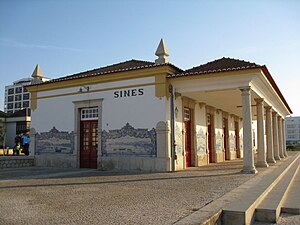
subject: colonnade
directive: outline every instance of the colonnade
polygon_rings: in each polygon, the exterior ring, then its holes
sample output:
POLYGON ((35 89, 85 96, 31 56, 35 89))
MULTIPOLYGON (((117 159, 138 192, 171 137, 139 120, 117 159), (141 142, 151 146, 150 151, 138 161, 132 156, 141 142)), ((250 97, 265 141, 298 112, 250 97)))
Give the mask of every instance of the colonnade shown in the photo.
MULTIPOLYGON (((255 98, 256 105, 257 119, 257 149, 258 153, 257 162, 257 167, 268 167, 270 163, 276 163, 276 160, 280 160, 287 157, 286 147, 285 140, 285 120, 270 106, 264 106, 264 98, 255 98), (264 119, 264 114, 267 116, 264 119), (265 133, 266 135, 266 142, 265 139, 265 133)), ((241 87, 243 118, 243 123, 244 163, 243 172, 248 173, 257 173, 254 163, 254 157, 252 137, 252 121, 251 98, 251 87, 241 87)))

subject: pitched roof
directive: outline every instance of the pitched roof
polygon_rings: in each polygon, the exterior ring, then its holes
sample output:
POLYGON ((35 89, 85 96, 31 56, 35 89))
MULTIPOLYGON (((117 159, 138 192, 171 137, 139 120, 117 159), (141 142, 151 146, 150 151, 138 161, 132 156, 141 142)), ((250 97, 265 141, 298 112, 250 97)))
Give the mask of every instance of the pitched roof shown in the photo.
MULTIPOLYGON (((135 60, 133 59, 131 60, 103 67, 74 74, 55 79, 50 80, 42 83, 36 84, 39 85, 68 80, 81 78, 88 77, 104 75, 117 72, 121 72, 135 70, 146 68, 161 66, 165 65, 169 65, 174 68, 178 71, 181 72, 182 70, 175 66, 169 63, 165 64, 156 64, 153 62, 139 60, 135 60)), ((31 85, 28 86, 30 86, 37 85, 35 84, 31 85)))
POLYGON ((215 60, 199 66, 188 69, 183 72, 175 74, 170 75, 167 77, 178 77, 191 75, 195 75, 212 73, 230 71, 236 70, 240 70, 256 68, 260 68, 261 66, 257 64, 242 60, 227 58, 223 57, 223 58, 215 60))

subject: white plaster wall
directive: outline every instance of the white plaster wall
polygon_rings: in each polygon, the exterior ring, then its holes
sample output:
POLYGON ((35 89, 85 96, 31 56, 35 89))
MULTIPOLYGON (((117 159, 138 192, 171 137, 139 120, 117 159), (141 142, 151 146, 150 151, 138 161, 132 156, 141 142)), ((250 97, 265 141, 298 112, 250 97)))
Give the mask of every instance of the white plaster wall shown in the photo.
MULTIPOLYGON (((37 109, 32 111, 32 116, 31 127, 35 128, 37 132, 49 131, 54 126, 61 131, 72 131, 74 128, 74 106, 73 101, 78 101, 92 99, 103 99, 102 112, 102 130, 121 129, 127 122, 135 128, 146 128, 151 129, 156 127, 157 122, 162 121, 166 121, 165 104, 165 98, 160 99, 155 96, 155 86, 150 83, 154 81, 154 78, 144 78, 139 79, 99 84, 90 86, 90 91, 118 87, 125 87, 129 85, 135 86, 123 89, 119 88, 105 91, 81 93, 74 95, 37 99, 37 109), (144 95, 119 98, 114 98, 114 92, 120 90, 137 89, 141 87, 144 91, 144 95), (145 84, 149 84, 149 86, 142 86, 145 84)), ((71 93, 79 90, 79 86, 75 88, 70 88, 53 91, 42 92, 38 93, 38 97, 44 97, 54 95, 71 93)))
MULTIPOLYGON (((175 99, 174 104, 175 109, 177 108, 178 111, 177 116, 175 112, 175 137, 176 149, 175 149, 177 157, 176 164, 176 169, 179 170, 184 168, 185 159, 184 161, 185 154, 184 153, 185 149, 184 144, 183 125, 183 113, 182 100, 181 96, 179 96, 175 99)), ((168 113, 169 115, 170 117, 170 113, 168 113)))

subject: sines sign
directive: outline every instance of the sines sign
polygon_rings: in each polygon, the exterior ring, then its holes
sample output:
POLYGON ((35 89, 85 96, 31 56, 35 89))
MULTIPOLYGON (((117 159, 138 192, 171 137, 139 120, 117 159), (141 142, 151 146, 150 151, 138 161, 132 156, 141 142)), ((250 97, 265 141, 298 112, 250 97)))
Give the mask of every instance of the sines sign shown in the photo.
POLYGON ((114 91, 114 98, 132 97, 144 95, 144 89, 142 88, 138 88, 140 89, 130 89, 126 90, 114 91))

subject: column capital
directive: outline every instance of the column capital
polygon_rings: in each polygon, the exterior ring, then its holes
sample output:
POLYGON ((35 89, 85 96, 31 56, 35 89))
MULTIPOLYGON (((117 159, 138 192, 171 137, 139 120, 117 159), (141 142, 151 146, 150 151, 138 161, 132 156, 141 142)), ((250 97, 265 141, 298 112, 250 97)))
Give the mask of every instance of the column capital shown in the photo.
POLYGON ((275 117, 278 115, 276 111, 272 111, 272 116, 275 117))
POLYGON ((242 95, 249 95, 251 90, 251 87, 249 86, 244 86, 246 87, 241 87, 239 88, 242 93, 242 95))
POLYGON ((264 102, 264 99, 262 98, 256 98, 254 99, 257 104, 260 104, 264 102))
POLYGON ((272 113, 273 109, 272 106, 265 106, 265 108, 267 111, 271 111, 272 113))

